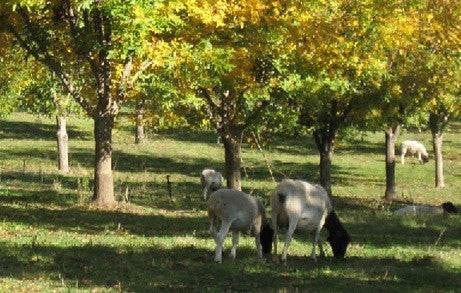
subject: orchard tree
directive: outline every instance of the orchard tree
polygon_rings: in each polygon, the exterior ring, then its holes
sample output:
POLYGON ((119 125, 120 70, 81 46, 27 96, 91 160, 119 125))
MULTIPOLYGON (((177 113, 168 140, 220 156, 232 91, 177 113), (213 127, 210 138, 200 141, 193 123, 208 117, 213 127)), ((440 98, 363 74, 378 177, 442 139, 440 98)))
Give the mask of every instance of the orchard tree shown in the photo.
POLYGON ((7 0, 0 4, 1 29, 9 34, 31 56, 44 65, 59 78, 64 88, 94 121, 95 156, 94 171, 94 202, 100 205, 111 205, 115 203, 112 169, 112 131, 116 117, 127 97, 127 92, 134 82, 140 70, 146 69, 144 61, 147 57, 154 58, 157 53, 156 46, 163 32, 174 26, 174 20, 170 20, 169 7, 161 5, 156 1, 130 1, 110 0, 106 1, 96 0, 80 1, 64 0, 60 1, 28 0, 7 0))
POLYGON ((285 79, 282 87, 290 94, 292 103, 299 112, 299 123, 311 131, 320 155, 320 184, 332 195, 331 169, 336 137, 341 131, 362 121, 378 97, 383 79, 386 73, 386 58, 381 44, 383 37, 383 29, 392 16, 385 4, 374 1, 326 1, 322 2, 299 2, 292 10, 286 22, 291 24, 286 45, 287 59, 280 62, 285 65, 283 72, 285 79))
POLYGON ((57 129, 56 133, 58 162, 58 170, 63 173, 68 173, 70 169, 68 157, 68 144, 67 121, 68 116, 72 113, 81 114, 80 108, 71 98, 69 94, 64 91, 61 85, 46 68, 32 60, 26 65, 30 75, 34 74, 34 77, 31 76, 28 85, 22 91, 19 100, 20 107, 31 113, 36 114, 50 116, 55 116, 57 129))
POLYGON ((277 71, 274 65, 277 52, 275 48, 284 46, 277 24, 280 6, 279 1, 268 2, 264 1, 202 1, 191 4, 185 2, 182 8, 187 16, 185 28, 181 36, 182 44, 179 53, 183 62, 178 66, 182 68, 179 75, 183 77, 182 85, 195 92, 195 98, 189 94, 190 101, 197 106, 201 106, 220 136, 224 146, 225 158, 225 173, 228 188, 241 189, 241 141, 243 133, 248 128, 258 124, 265 110, 277 94, 277 71))
POLYGON ((418 29, 418 47, 414 54, 419 66, 417 74, 421 81, 419 88, 421 94, 426 102, 425 110, 429 113, 429 127, 432 134, 433 148, 435 159, 435 186, 441 189, 445 186, 442 149, 443 141, 443 133, 450 120, 461 115, 461 27, 460 23, 461 17, 461 3, 457 1, 435 0, 437 1, 427 1, 421 11, 418 29))
POLYGON ((393 10, 395 14, 393 18, 388 21, 392 21, 393 26, 383 26, 383 38, 381 42, 387 61, 386 72, 386 78, 382 84, 380 96, 375 105, 376 110, 368 118, 375 123, 375 130, 384 127, 385 141, 385 157, 386 187, 384 197, 387 201, 391 201, 396 195, 395 172, 395 156, 396 142, 399 135, 402 125, 408 125, 411 121, 420 120, 422 108, 424 101, 418 91, 418 86, 420 81, 415 73, 416 63, 411 53, 417 45, 415 42, 415 35, 417 31, 417 22, 420 11, 414 6, 410 5, 404 6, 399 3, 395 3, 393 10))

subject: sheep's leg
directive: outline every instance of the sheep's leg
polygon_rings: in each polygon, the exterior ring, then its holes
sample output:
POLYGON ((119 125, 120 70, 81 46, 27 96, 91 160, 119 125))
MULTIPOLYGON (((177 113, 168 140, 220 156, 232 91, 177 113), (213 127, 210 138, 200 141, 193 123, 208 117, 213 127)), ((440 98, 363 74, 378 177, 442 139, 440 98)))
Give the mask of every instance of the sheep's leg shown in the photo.
POLYGON ((282 253, 282 255, 281 260, 285 262, 287 258, 287 254, 289 246, 291 242, 291 240, 297 225, 298 219, 297 217, 293 217, 289 219, 289 227, 287 233, 284 247, 282 253))
POLYGON ((317 242, 319 249, 320 253, 320 257, 324 258, 325 257, 325 253, 323 247, 322 241, 319 235, 318 240, 318 242, 317 242))
POLYGON ((404 157, 406 153, 406 148, 402 148, 401 155, 401 164, 404 164, 404 157))
POLYGON ((209 231, 216 243, 217 239, 217 232, 218 234, 217 224, 215 220, 216 219, 212 219, 210 222, 210 227, 209 231))
POLYGON ((239 242, 239 232, 237 231, 233 231, 232 234, 232 246, 230 254, 230 258, 233 259, 237 258, 236 257, 236 252, 237 246, 239 242))
POLYGON ((277 252, 278 234, 278 228, 277 219, 277 215, 272 214, 272 226, 274 231, 273 232, 273 242, 274 246, 273 259, 275 261, 277 261, 277 252))
POLYGON ((317 261, 316 256, 315 247, 316 249, 316 244, 319 245, 319 249, 321 249, 321 253, 323 253, 324 255, 323 248, 321 248, 320 239, 320 230, 317 228, 314 232, 314 237, 312 245, 312 251, 310 257, 315 261, 317 261))
POLYGON ((257 251, 258 256, 261 260, 263 257, 262 249, 261 245, 260 240, 260 235, 258 232, 255 236, 255 240, 257 251))
POLYGON ((215 257, 215 261, 221 263, 222 261, 222 255, 223 245, 224 239, 227 234, 228 233, 231 226, 232 222, 223 222, 220 231, 217 233, 216 238, 216 246, 215 257))
POLYGON ((418 161, 421 162, 422 162, 421 153, 419 150, 417 153, 418 161))

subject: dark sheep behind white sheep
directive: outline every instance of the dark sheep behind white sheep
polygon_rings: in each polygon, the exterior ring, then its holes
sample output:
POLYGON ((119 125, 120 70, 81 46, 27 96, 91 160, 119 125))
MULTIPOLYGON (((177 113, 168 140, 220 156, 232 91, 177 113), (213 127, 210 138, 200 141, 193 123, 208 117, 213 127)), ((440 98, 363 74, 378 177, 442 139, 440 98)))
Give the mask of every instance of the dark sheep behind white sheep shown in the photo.
POLYGON ((294 232, 297 230, 307 233, 312 233, 314 234, 311 258, 316 261, 315 245, 319 245, 320 255, 325 256, 320 238, 320 232, 323 226, 329 231, 329 236, 327 240, 332 247, 333 253, 336 258, 343 258, 346 252, 347 246, 351 239, 349 235, 342 225, 333 209, 327 193, 324 188, 299 180, 285 180, 278 185, 272 193, 271 199, 272 217, 272 221, 274 232, 274 257, 277 257, 277 236, 279 227, 287 227, 288 229, 284 246, 281 257, 281 261, 286 261, 288 249, 294 232))
POLYGON ((272 245, 272 236, 273 232, 267 220, 264 206, 260 200, 241 191, 230 189, 222 189, 213 192, 208 200, 208 215, 210 222, 210 232, 216 243, 215 257, 215 261, 221 263, 222 259, 223 242, 228 232, 232 230, 232 247, 230 255, 231 259, 235 259, 236 255, 236 250, 239 239, 239 233, 242 232, 254 236, 258 257, 262 258, 264 254, 270 253, 272 245), (218 225, 220 228, 218 232, 218 225))

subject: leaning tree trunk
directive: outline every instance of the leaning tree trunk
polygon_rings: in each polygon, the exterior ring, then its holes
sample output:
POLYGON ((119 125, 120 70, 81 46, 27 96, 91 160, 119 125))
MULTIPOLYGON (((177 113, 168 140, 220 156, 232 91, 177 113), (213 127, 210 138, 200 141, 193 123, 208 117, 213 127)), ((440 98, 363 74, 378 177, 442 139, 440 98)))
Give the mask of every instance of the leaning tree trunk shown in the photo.
POLYGON ((320 163, 319 167, 320 175, 320 183, 323 188, 327 191, 329 196, 332 196, 331 179, 331 173, 332 161, 334 150, 334 140, 335 136, 334 133, 330 133, 329 131, 315 130, 313 134, 320 156, 320 163))
POLYGON ((442 132, 438 122, 440 120, 438 116, 434 114, 430 114, 430 118, 429 120, 432 136, 432 140, 433 148, 435 159, 435 186, 438 188, 444 188, 445 184, 443 168, 443 157, 442 153, 443 137, 443 132, 442 132))
POLYGON ((237 133, 223 133, 221 135, 224 146, 225 152, 225 171, 227 183, 227 187, 232 189, 241 190, 241 151, 240 147, 241 147, 240 135, 237 133))
POLYGON ((113 176, 112 171, 112 132, 114 121, 114 117, 109 115, 101 115, 94 118, 95 124, 94 130, 95 142, 95 157, 94 192, 93 201, 100 205, 110 206, 116 203, 114 192, 113 176))
POLYGON ((136 127, 135 140, 135 144, 141 144, 143 143, 145 138, 144 125, 144 99, 141 99, 137 102, 136 107, 136 127))
POLYGON ((396 141, 399 134, 400 129, 400 125, 394 126, 396 127, 391 127, 385 131, 386 153, 386 184, 385 197, 384 195, 386 201, 391 201, 395 198, 396 194, 395 173, 395 151, 396 141))
POLYGON ((57 131, 56 135, 57 139, 58 155, 58 168, 60 172, 67 173, 69 172, 68 151, 68 136, 66 126, 66 117, 63 115, 57 115, 56 117, 57 127, 57 131))

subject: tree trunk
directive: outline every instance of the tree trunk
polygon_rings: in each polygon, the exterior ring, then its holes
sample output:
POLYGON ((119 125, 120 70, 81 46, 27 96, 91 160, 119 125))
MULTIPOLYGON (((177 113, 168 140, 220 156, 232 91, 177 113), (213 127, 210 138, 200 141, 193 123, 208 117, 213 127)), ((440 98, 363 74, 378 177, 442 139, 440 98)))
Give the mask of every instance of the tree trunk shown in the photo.
POLYGON ((319 178, 321 186, 327 191, 329 196, 332 196, 331 179, 331 173, 332 161, 334 150, 334 139, 335 135, 328 131, 315 130, 313 134, 320 156, 320 164, 319 168, 320 174, 320 178, 319 178))
POLYGON ((442 133, 433 133, 432 135, 433 143, 433 147, 435 158, 435 186, 438 188, 444 188, 445 186, 443 167, 443 157, 442 153, 443 137, 442 133))
POLYGON ((144 99, 141 99, 137 102, 136 107, 136 127, 135 140, 135 144, 141 144, 143 143, 145 138, 144 125, 144 99))
POLYGON ((57 138, 58 156, 58 168, 60 172, 67 173, 69 172, 68 153, 68 136, 66 128, 66 117, 63 115, 57 115, 56 118, 57 125, 57 129, 58 129, 56 134, 57 138))
POLYGON ((94 192, 93 201, 100 205, 109 206, 116 203, 114 192, 114 188, 112 170, 112 132, 114 121, 114 117, 109 115, 101 115, 94 118, 95 124, 94 130, 95 142, 95 157, 94 192))
POLYGON ((241 155, 240 148, 241 146, 240 135, 236 134, 225 133, 221 135, 225 150, 225 170, 227 183, 227 187, 232 189, 241 190, 241 155))
POLYGON ((443 137, 443 133, 440 128, 438 122, 440 119, 436 115, 431 113, 429 121, 432 135, 432 140, 433 148, 435 159, 435 186, 438 188, 444 188, 445 186, 443 167, 443 157, 442 153, 443 137))
POLYGON ((385 201, 392 201, 395 197, 396 193, 395 184, 395 151, 396 141, 399 134, 400 129, 400 125, 396 125, 398 126, 388 128, 385 132, 386 152, 386 180, 385 201))

